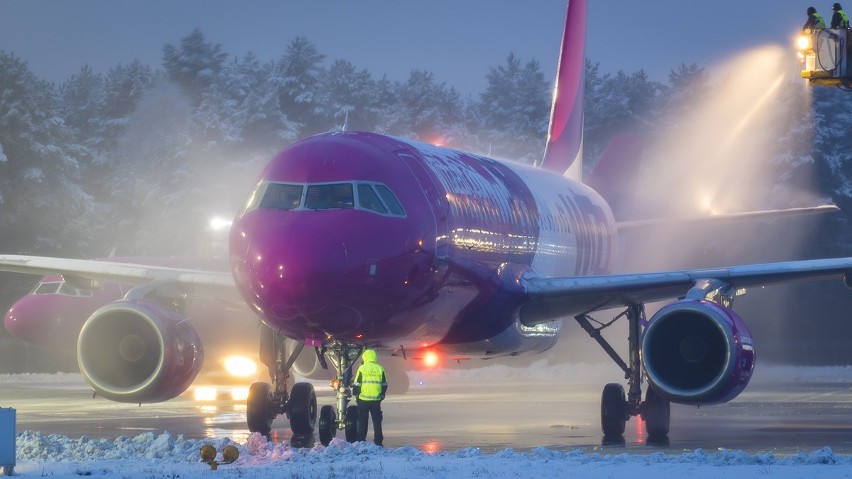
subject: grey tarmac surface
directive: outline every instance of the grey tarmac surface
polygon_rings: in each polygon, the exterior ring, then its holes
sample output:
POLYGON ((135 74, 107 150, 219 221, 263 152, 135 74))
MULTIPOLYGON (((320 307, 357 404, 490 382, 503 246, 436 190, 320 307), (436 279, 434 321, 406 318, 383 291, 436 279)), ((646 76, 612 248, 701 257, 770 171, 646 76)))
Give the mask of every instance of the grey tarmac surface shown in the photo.
MULTIPOLYGON (((610 366, 562 365, 527 369, 498 367, 445 373, 411 373, 412 384, 408 394, 389 397, 384 403, 385 447, 413 446, 428 451, 450 451, 473 446, 490 453, 508 448, 523 452, 541 446, 561 450, 601 451, 608 453, 729 449, 787 454, 829 447, 836 453, 852 454, 852 367, 806 368, 767 366, 758 369, 750 387, 731 403, 716 406, 692 407, 673 405, 671 430, 667 444, 646 444, 642 423, 635 418, 628 422, 623 444, 603 444, 599 426, 600 394, 605 382, 621 382, 610 366)), ((0 407, 16 407, 18 432, 28 430, 74 437, 113 438, 119 436, 135 436, 144 432, 181 434, 189 438, 226 437, 242 442, 247 436, 244 405, 232 400, 197 402, 187 394, 164 403, 136 405, 120 404, 94 397, 78 375, 65 375, 54 378, 40 375, 37 380, 18 376, 0 376, 0 407)), ((271 436, 276 441, 291 440, 287 418, 277 418, 271 436)), ((319 405, 335 402, 329 387, 316 380, 319 405)), ((318 438, 296 438, 300 445, 312 446, 318 438)))

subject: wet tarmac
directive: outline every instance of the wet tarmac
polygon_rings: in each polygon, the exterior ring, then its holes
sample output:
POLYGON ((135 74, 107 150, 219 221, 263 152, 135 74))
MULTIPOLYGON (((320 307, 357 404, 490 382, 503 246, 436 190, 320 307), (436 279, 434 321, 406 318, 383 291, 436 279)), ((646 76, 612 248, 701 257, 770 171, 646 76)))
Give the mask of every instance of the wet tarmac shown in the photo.
MULTIPOLYGON (((612 377, 600 378, 582 366, 575 366, 575 373, 558 370, 528 375, 495 370, 492 374, 449 377, 414 373, 408 394, 389 397, 384 403, 385 447, 413 446, 429 452, 475 447, 489 453, 508 448, 524 452, 540 446, 561 450, 636 452, 733 449, 788 454, 830 447, 835 453, 852 453, 852 368, 771 368, 756 376, 751 386, 739 397, 726 405, 699 407, 673 405, 671 430, 667 444, 646 444, 642 423, 634 418, 628 423, 623 443, 607 444, 602 441, 599 422, 601 388, 612 377)), ((10 376, 0 377, 0 407, 14 407, 17 411, 17 429, 70 436, 106 437, 133 436, 146 432, 181 434, 188 438, 227 437, 242 442, 247 436, 244 404, 231 400, 197 402, 188 394, 163 403, 135 405, 113 403, 93 396, 76 374, 55 381, 43 378, 37 381, 10 376)), ((271 437, 277 441, 292 440, 286 418, 277 418, 271 437)), ((321 382, 316 382, 319 404, 333 404, 332 391, 321 382)), ((298 438, 301 445, 312 446, 316 438, 298 438)))

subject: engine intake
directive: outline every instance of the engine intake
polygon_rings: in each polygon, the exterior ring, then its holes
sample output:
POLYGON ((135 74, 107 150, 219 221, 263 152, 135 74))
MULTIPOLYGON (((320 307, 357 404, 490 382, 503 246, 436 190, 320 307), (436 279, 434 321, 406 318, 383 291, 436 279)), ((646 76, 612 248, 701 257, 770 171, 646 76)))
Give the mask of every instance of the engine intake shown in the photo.
POLYGON ((716 303, 702 300, 682 300, 667 305, 654 315, 645 330, 642 345, 642 361, 650 383, 657 392, 673 402, 688 404, 716 404, 726 402, 734 398, 744 389, 751 378, 755 360, 755 352, 751 334, 742 319, 730 309, 716 303))
POLYGON ((97 394, 113 401, 135 403, 164 401, 175 397, 187 389, 200 371, 203 361, 203 351, 197 333, 185 318, 155 302, 142 300, 138 301, 121 300, 107 305, 94 312, 84 324, 78 338, 77 350, 79 368, 84 378, 97 394))

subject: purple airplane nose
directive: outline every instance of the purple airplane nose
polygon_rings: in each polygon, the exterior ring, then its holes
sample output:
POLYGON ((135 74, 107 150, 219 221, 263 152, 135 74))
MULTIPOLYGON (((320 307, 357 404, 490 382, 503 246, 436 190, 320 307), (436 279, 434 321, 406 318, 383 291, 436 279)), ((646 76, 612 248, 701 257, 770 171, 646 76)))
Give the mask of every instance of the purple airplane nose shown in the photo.
POLYGON ((74 320, 69 319, 55 297, 28 295, 17 301, 6 314, 4 320, 4 327, 13 336, 19 339, 45 347, 65 349, 73 349, 76 345, 77 335, 85 318, 74 320))
MULTIPOLYGON (((345 241, 327 225, 336 225, 333 221, 313 224, 301 222, 297 225, 283 226, 281 221, 264 221, 262 227, 254 228, 248 227, 237 233, 241 239, 244 253, 233 259, 235 277, 255 307, 270 321, 283 331, 296 336, 315 333, 338 335, 352 331, 361 323, 358 308, 349 298, 349 283, 354 280, 345 241)), ((324 212, 330 216, 340 212, 324 212)))

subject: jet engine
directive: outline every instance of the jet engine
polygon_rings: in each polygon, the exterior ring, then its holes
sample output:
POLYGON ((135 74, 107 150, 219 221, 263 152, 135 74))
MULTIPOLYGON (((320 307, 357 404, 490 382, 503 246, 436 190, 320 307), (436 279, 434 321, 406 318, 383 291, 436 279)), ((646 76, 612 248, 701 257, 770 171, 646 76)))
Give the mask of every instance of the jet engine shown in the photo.
POLYGON ((642 361, 651 386, 661 395, 673 402, 687 404, 719 404, 733 399, 745 388, 752 375, 755 359, 755 352, 751 334, 742 319, 729 308, 713 302, 702 300, 680 300, 665 306, 653 316, 645 330, 642 342, 642 361))
MULTIPOLYGON (((327 369, 323 368, 313 348, 305 347, 301 352, 293 364, 292 369, 298 376, 307 379, 325 379, 329 380, 333 378, 334 374, 331 368, 327 369)), ((295 346, 295 341, 288 341, 287 348, 287 355, 295 346)))
POLYGON ((113 401, 135 403, 164 401, 177 396, 187 389, 200 371, 203 361, 203 352, 198 335, 185 317, 153 301, 145 300, 121 300, 102 307, 93 313, 84 324, 78 338, 77 348, 79 369, 87 382, 97 394, 113 401))

